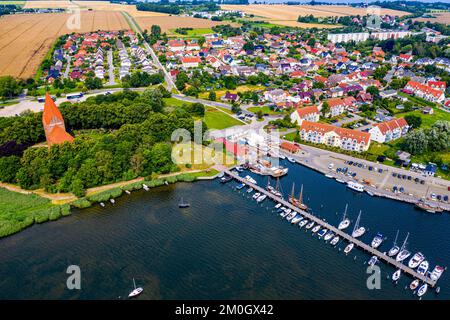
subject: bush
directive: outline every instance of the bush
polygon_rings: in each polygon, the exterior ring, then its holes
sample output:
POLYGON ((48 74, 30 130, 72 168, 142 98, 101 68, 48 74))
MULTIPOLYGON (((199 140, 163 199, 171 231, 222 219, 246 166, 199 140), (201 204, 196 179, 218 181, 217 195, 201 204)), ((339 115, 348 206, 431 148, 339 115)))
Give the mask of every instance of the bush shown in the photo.
POLYGON ((85 198, 81 198, 72 202, 71 205, 77 208, 83 209, 81 208, 87 208, 91 206, 93 204, 90 201, 85 198))

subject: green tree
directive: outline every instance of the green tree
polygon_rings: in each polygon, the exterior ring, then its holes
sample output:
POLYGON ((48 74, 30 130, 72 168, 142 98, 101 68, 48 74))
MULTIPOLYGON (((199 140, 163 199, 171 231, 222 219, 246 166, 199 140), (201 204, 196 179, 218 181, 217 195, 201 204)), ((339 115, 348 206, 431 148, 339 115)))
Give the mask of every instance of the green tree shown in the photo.
POLYGON ((22 89, 18 81, 16 81, 13 77, 9 76, 1 76, 0 79, 0 97, 1 99, 12 98, 20 94, 22 90, 22 89))
POLYGON ((409 126, 416 129, 420 127, 422 123, 422 119, 420 116, 412 115, 407 115, 404 117, 409 126))
POLYGON ((150 106, 153 112, 162 112, 165 106, 162 93, 159 90, 155 89, 146 89, 142 94, 141 99, 150 106))
POLYGON ((215 91, 212 90, 209 92, 208 99, 212 101, 216 101, 217 97, 215 91))
POLYGON ((405 150, 409 152, 414 155, 422 154, 426 151, 428 146, 428 142, 426 133, 422 129, 418 129, 409 133, 406 135, 404 140, 405 150))

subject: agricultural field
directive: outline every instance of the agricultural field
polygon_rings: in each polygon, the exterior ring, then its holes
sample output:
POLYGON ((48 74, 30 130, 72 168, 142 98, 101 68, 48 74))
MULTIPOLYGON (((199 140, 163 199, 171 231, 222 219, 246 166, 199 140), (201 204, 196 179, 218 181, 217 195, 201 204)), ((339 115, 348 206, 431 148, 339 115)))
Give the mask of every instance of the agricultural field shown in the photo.
POLYGON ((230 24, 229 22, 219 21, 213 21, 205 19, 189 17, 181 16, 173 16, 165 17, 155 16, 153 17, 139 17, 135 18, 136 21, 143 30, 145 29, 150 30, 152 25, 159 25, 163 32, 170 33, 173 29, 186 27, 197 29, 205 29, 210 28, 217 25, 226 24, 230 24))
POLYGON ((86 10, 90 9, 94 11, 123 11, 129 13, 131 16, 136 17, 163 16, 167 16, 167 14, 163 13, 143 11, 138 11, 135 5, 114 4, 107 1, 76 1, 70 2, 66 0, 54 1, 38 1, 26 1, 25 8, 67 8, 74 5, 78 6, 81 10, 86 10))
MULTIPOLYGON (((244 6, 240 5, 222 5, 221 8, 227 10, 237 10, 260 17, 267 19, 267 21, 272 23, 277 24, 295 27, 305 27, 303 28, 318 27, 324 28, 331 27, 336 27, 321 24, 297 23, 298 16, 312 15, 316 17, 344 16, 353 15, 364 15, 368 13, 365 8, 356 8, 344 6, 335 6, 331 5, 327 6, 314 6, 272 5, 248 5, 244 6)), ((408 14, 407 12, 385 9, 381 9, 379 14, 388 14, 402 16, 408 14)))
POLYGON ((71 15, 64 13, 38 14, 25 14, 6 16, 0 17, 0 75, 10 75, 21 78, 28 78, 33 76, 36 72, 41 62, 56 39, 61 35, 73 32, 86 32, 100 30, 114 30, 129 29, 128 24, 120 12, 104 11, 83 11, 81 14, 80 29, 69 29, 66 23, 71 15))
POLYGON ((418 18, 412 20, 416 21, 426 22, 428 21, 434 23, 450 24, 450 12, 446 12, 444 13, 434 13, 431 15, 435 17, 433 18, 418 18))

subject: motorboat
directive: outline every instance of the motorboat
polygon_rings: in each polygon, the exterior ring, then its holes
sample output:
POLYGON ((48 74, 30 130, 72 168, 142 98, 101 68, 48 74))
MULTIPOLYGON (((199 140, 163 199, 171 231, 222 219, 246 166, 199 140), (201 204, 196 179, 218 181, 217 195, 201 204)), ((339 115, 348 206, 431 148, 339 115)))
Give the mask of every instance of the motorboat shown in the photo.
POLYGON ((360 211, 356 222, 352 233, 352 237, 357 238, 362 236, 365 232, 366 231, 364 227, 360 227, 359 225, 361 213, 361 211, 360 211))
POLYGON ((321 226, 320 225, 316 225, 312 230, 311 232, 314 233, 318 232, 320 230, 321 226))
POLYGON ((182 197, 181 199, 178 206, 180 207, 178 208, 186 208, 190 207, 190 204, 188 202, 184 202, 184 200, 182 197))
POLYGON ((347 183, 347 187, 354 191, 359 192, 363 192, 364 190, 364 186, 356 182, 352 181, 348 181, 347 183))
POLYGON ((401 262, 403 261, 411 255, 411 254, 406 248, 407 242, 409 235, 409 233, 408 233, 401 247, 397 256, 396 257, 396 261, 401 262))
POLYGON ((354 243, 350 243, 345 247, 344 252, 346 254, 350 253, 354 247, 354 243))
POLYGON ((310 223, 306 225, 306 229, 310 229, 314 226, 315 222, 313 221, 310 222, 310 223))
POLYGON ((325 236, 328 231, 325 227, 324 229, 320 230, 318 233, 319 238, 321 238, 325 236))
POLYGON ((256 180, 254 179, 249 175, 248 175, 244 177, 244 179, 253 184, 257 184, 256 180))
POLYGON ((331 231, 329 231, 324 237, 324 241, 328 241, 333 238, 335 234, 331 231))
POLYGON ((438 265, 437 265, 430 274, 429 276, 431 280, 436 281, 440 278, 445 269, 442 267, 438 265))
MULTIPOLYGON (((225 177, 220 178, 220 182, 222 183, 226 183, 232 180, 233 178, 231 176, 227 175, 223 176, 225 177)), ((145 187, 144 188, 145 190, 145 187)))
POLYGON ((237 166, 236 168, 235 166, 235 170, 239 172, 242 172, 244 170, 241 166, 237 166))
POLYGON ((420 283, 418 279, 413 280, 410 284, 410 286, 409 286, 411 290, 415 290, 419 285, 420 283))
POLYGON ((399 269, 395 271, 392 276, 392 280, 394 281, 398 281, 399 277, 400 279, 401 274, 401 270, 399 269))
POLYGON ((238 190, 240 190, 246 186, 244 183, 242 183, 236 186, 237 191, 238 190))
POLYGON ((287 217, 286 219, 289 221, 291 221, 297 214, 297 212, 296 211, 292 211, 287 217))
POLYGON ((281 203, 277 203, 279 204, 275 205, 275 208, 278 209, 283 205, 281 203))
POLYGON ((251 197, 256 200, 257 198, 261 196, 261 193, 258 192, 256 193, 251 197))
POLYGON ((391 257, 393 257, 397 255, 400 250, 400 249, 397 245, 397 241, 399 233, 399 230, 397 230, 396 236, 392 247, 388 252, 388 256, 391 257))
POLYGON ((290 209, 286 209, 285 208, 284 213, 280 214, 281 216, 281 217, 285 218, 286 217, 290 214, 292 210, 290 209))
POLYGON ((368 263, 369 266, 374 266, 378 261, 378 257, 376 256, 372 256, 368 263))
POLYGON ((303 217, 300 215, 298 215, 291 220, 291 224, 296 224, 302 220, 303 220, 303 217))
POLYGON ((336 182, 343 183, 345 183, 345 181, 341 179, 337 178, 335 178, 336 182))
POLYGON ((309 221, 307 219, 303 219, 305 220, 300 221, 299 226, 301 228, 306 225, 309 221))
POLYGON ((325 177, 330 178, 334 178, 334 175, 330 174, 332 173, 329 173, 325 174, 325 177))
POLYGON ((287 157, 287 160, 292 163, 296 163, 296 160, 295 159, 291 157, 287 157))
POLYGON ((249 189, 248 187, 247 193, 251 193, 255 190, 251 187, 249 189))
POLYGON ((380 246, 384 239, 383 235, 381 233, 377 233, 377 234, 373 239, 371 243, 371 247, 376 249, 377 248, 380 246))
POLYGON ((421 297, 426 293, 428 288, 428 284, 424 283, 426 284, 424 284, 418 289, 417 294, 418 297, 421 297))
POLYGON ((420 264, 425 258, 421 252, 416 252, 413 257, 409 260, 408 265, 409 267, 413 269, 417 268, 420 264))
POLYGON ((348 204, 346 204, 346 205, 342 221, 339 223, 338 228, 339 230, 343 230, 347 228, 350 224, 350 220, 346 217, 347 213, 348 204))
POLYGON ((257 202, 260 203, 266 199, 267 197, 268 196, 264 194, 262 195, 257 198, 257 202))
POLYGON ((330 244, 334 246, 339 242, 340 238, 339 236, 335 236, 330 242, 330 244))
POLYGON ((134 289, 129 293, 128 298, 132 298, 137 296, 141 294, 143 292, 143 288, 141 287, 136 287, 135 281, 133 277, 133 281, 134 289))
POLYGON ((429 268, 429 262, 425 260, 423 261, 422 261, 417 269, 417 272, 422 275, 425 275, 429 268))

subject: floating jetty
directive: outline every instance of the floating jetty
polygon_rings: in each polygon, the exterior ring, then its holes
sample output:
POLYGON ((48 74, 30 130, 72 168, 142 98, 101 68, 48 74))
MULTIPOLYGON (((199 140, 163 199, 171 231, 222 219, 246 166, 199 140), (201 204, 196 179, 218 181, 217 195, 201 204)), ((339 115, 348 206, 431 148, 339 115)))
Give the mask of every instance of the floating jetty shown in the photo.
POLYGON ((229 170, 224 170, 228 175, 238 181, 247 185, 252 188, 257 192, 265 195, 285 207, 298 212, 311 221, 334 233, 336 237, 337 235, 358 247, 388 264, 389 264, 411 276, 422 281, 432 287, 435 287, 437 281, 432 280, 424 275, 420 274, 413 269, 399 262, 385 254, 373 248, 369 245, 355 238, 334 226, 307 212, 293 205, 287 201, 252 183, 229 170))

